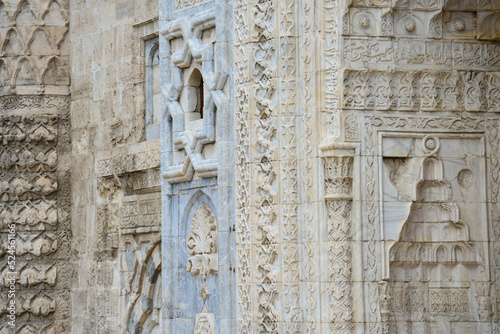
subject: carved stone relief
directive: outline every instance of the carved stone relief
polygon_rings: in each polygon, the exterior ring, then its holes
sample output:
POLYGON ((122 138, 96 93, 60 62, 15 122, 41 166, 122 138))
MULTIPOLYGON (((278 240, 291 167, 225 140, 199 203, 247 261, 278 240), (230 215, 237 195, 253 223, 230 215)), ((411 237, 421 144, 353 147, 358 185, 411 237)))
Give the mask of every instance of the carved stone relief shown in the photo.
POLYGON ((68 321, 55 320, 69 317, 68 300, 60 300, 69 296, 69 276, 71 272, 68 260, 63 254, 69 251, 70 205, 68 196, 69 176, 67 169, 67 152, 69 145, 67 134, 69 103, 66 97, 51 98, 51 103, 47 98, 11 97, 3 110, 4 114, 0 121, 0 139, 2 143, 0 150, 0 226, 1 232, 0 266, 3 277, 1 287, 3 299, 0 314, 2 324, 0 330, 8 331, 9 327, 7 315, 11 314, 7 308, 12 299, 7 297, 12 282, 8 280, 13 274, 18 285, 15 296, 16 310, 16 328, 29 328, 36 333, 42 333, 44 329, 57 330, 62 333, 70 332, 68 321), (23 114, 22 107, 17 109, 23 102, 38 101, 30 106, 33 114, 29 115, 23 114), (8 235, 13 235, 14 239, 8 239, 8 235))
POLYGON ((160 332, 159 326, 160 322, 162 301, 161 272, 161 259, 159 234, 141 234, 137 236, 130 234, 123 238, 122 245, 122 273, 126 282, 124 287, 128 296, 124 313, 124 321, 127 333, 151 333, 155 334, 160 332))
POLYGON ((168 115, 164 115, 167 121, 169 135, 168 142, 169 159, 168 165, 161 175, 170 183, 174 183, 191 181, 195 175, 200 178, 205 178, 217 176, 217 165, 216 150, 218 132, 216 130, 217 115, 228 109, 228 100, 224 91, 227 79, 227 74, 215 66, 216 60, 216 54, 214 54, 215 14, 214 10, 210 10, 191 17, 170 22, 160 31, 168 46, 168 57, 171 62, 167 68, 169 80, 168 86, 164 93, 168 115))
MULTIPOLYGON (((394 184, 398 184, 398 168, 406 169, 405 165, 415 163, 410 160, 422 160, 418 178, 414 190, 407 200, 415 198, 410 206, 407 220, 401 228, 399 239, 390 249, 390 283, 396 296, 393 300, 398 304, 394 306, 396 332, 406 333, 416 326, 423 326, 414 323, 430 315, 442 322, 460 319, 462 321, 476 321, 472 315, 474 307, 471 289, 471 280, 475 282, 488 281, 488 276, 484 271, 487 248, 483 247, 487 231, 486 225, 481 227, 481 222, 486 220, 481 188, 484 168, 484 159, 480 164, 472 161, 483 159, 481 152, 468 151, 477 146, 478 140, 459 138, 466 154, 461 165, 459 158, 460 152, 455 159, 444 152, 457 149, 459 141, 436 135, 422 137, 423 158, 419 158, 419 147, 415 144, 415 158, 408 157, 390 172, 393 176, 394 184), (460 169, 456 177, 458 187, 444 176, 460 169), (471 215, 467 215, 472 206, 482 208, 483 214, 478 214, 477 210, 471 215), (478 217, 480 221, 472 222, 464 221, 464 217, 478 217), (470 231, 470 225, 483 232, 470 231), (458 196, 462 197, 465 203, 460 203, 458 196), (461 195, 454 194, 457 187, 461 195), (449 160, 455 160, 452 168, 449 160)), ((384 211, 389 217, 395 216, 388 207, 384 211)))
POLYGON ((67 40, 69 17, 67 1, 16 1, 0 1, 0 114, 0 220, 0 269, 4 278, 1 285, 0 332, 4 333, 11 332, 7 307, 12 300, 7 293, 12 283, 6 279, 14 275, 17 283, 15 292, 16 312, 15 331, 22 333, 70 333, 71 308, 70 295, 72 270, 69 257, 71 246, 71 206, 69 159, 71 148, 70 138, 69 51, 67 40))
POLYGON ((64 95, 69 94, 69 50, 66 37, 68 31, 69 15, 67 4, 63 1, 53 1, 33 4, 26 1, 5 1, 0 4, 0 13, 2 13, 2 20, 0 24, 0 82, 0 95, 22 94, 49 94, 64 95))
POLYGON ((452 328, 487 329, 491 318, 491 302, 483 297, 491 282, 489 271, 491 254, 488 246, 489 234, 485 181, 487 182, 485 151, 482 147, 485 143, 485 118, 423 118, 382 116, 366 118, 366 155, 367 209, 381 217, 378 231, 378 218, 370 215, 369 211, 365 233, 384 240, 384 247, 378 248, 376 240, 373 247, 367 246, 363 251, 368 260, 372 257, 381 259, 381 266, 374 266, 375 272, 365 271, 365 277, 385 278, 374 293, 378 294, 382 329, 386 332, 406 333, 412 331, 431 332, 435 330, 447 332, 452 328), (379 160, 372 158, 375 129, 386 130, 378 133, 381 140, 379 160), (380 167, 382 171, 380 180, 376 184, 371 165, 380 167), (371 202, 381 198, 380 212, 371 202), (423 132, 411 132, 411 128, 423 132), (379 185, 372 188, 371 183, 379 185), (432 323, 439 320, 440 325, 432 323), (376 249, 383 249, 382 254, 376 249))
POLYGON ((199 295, 205 302, 210 295, 208 290, 206 280, 208 274, 218 274, 218 240, 217 223, 214 214, 207 205, 201 205, 193 216, 187 243, 188 250, 191 255, 187 263, 186 270, 194 276, 198 275, 202 275, 202 287, 199 295))
POLYGON ((352 220, 352 182, 353 156, 328 156, 324 158, 325 176, 325 198, 327 206, 328 222, 328 246, 330 293, 330 332, 335 333, 352 333, 353 309, 352 284, 352 234, 351 230, 352 220))
MULTIPOLYGON (((162 302, 161 247, 160 238, 161 214, 160 173, 159 166, 160 157, 158 141, 147 141, 143 143, 116 149, 111 157, 104 157, 98 160, 95 167, 96 175, 99 176, 97 187, 98 195, 96 209, 96 232, 99 261, 111 261, 118 250, 120 255, 122 282, 122 304, 120 320, 123 325, 123 330, 128 333, 159 333, 162 302)), ((101 292, 106 299, 112 299, 113 288, 109 288, 101 292)), ((98 313, 98 321, 103 322, 109 312, 98 313)), ((111 283, 106 283, 105 287, 113 287, 111 283)))
POLYGON ((216 334, 215 326, 214 321, 214 317, 213 313, 208 313, 205 306, 202 312, 197 314, 196 317, 195 323, 194 334, 205 334, 203 333, 212 334, 216 334))
MULTIPOLYGON (((234 94, 235 277, 237 333, 324 332, 338 333, 455 332, 480 329, 487 332, 494 302, 487 298, 495 280, 485 274, 493 270, 489 247, 487 165, 486 151, 492 145, 486 135, 485 114, 500 111, 497 95, 499 61, 497 44, 491 42, 495 29, 478 38, 479 11, 495 12, 493 3, 462 5, 455 2, 427 0, 409 1, 257 1, 232 1, 233 61, 227 88, 234 94), (409 152, 416 155, 400 157, 386 151, 385 137, 398 137, 398 141, 413 140, 409 152), (414 225, 446 227, 447 235, 439 235, 440 240, 415 239, 414 225), (419 245, 418 264, 405 257, 409 245, 419 245), (440 218, 433 222, 421 212, 435 212, 440 218), (465 149, 456 156, 445 155, 463 144, 465 149), (430 257, 432 247, 439 250, 439 261, 430 257), (476 208, 464 203, 479 197, 476 208), (398 187, 413 189, 390 195, 398 187), (399 262, 391 257, 405 253, 399 262), (422 167, 435 163, 435 170, 422 167), (454 324, 445 314, 457 320, 454 324)), ((192 37, 180 24, 184 11, 195 32, 194 4, 170 15, 165 22, 167 84, 172 84, 165 89, 167 156, 163 175, 168 181, 166 206, 172 210, 176 227, 181 219, 174 214, 189 207, 192 193, 216 181, 198 174, 196 165, 182 164, 190 158, 179 136, 190 138, 190 122, 200 121, 197 85, 188 84, 195 70, 204 73, 195 58, 186 61, 192 37), (195 91, 192 106, 183 101, 183 90, 195 91)), ((200 315, 201 304, 192 303, 182 315, 189 319, 188 331, 212 331, 211 318, 200 315)), ((220 315, 209 307, 218 332, 220 315)), ((210 287, 209 303, 220 293, 210 287)), ((219 163, 216 182, 223 180, 219 163)), ((212 27, 212 18, 207 18, 207 27, 212 27)), ((173 329, 182 324, 174 319, 173 329)), ((175 274, 182 283, 182 274, 175 274)), ((199 8, 209 8, 208 2, 199 8)))
POLYGON ((345 75, 344 83, 345 87, 343 99, 343 107, 347 109, 398 110, 411 111, 453 111, 457 110, 478 111, 499 111, 500 107, 498 95, 500 82, 500 77, 495 73, 473 72, 402 72, 396 71, 390 72, 374 71, 370 72, 358 71, 348 71, 345 75))

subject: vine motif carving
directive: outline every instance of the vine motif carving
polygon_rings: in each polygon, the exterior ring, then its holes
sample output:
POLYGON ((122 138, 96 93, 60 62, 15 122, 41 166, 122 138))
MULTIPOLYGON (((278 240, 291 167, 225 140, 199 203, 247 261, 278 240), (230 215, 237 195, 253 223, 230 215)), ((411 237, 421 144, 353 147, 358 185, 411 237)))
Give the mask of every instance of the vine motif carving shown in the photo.
POLYGON ((304 155, 304 168, 305 174, 302 180, 305 194, 305 232, 307 241, 304 245, 304 252, 306 255, 306 265, 305 276, 307 283, 307 288, 304 292, 306 304, 304 311, 304 332, 310 334, 318 332, 316 312, 319 296, 318 289, 315 282, 316 268, 317 249, 314 245, 316 220, 315 209, 314 184, 313 164, 314 158, 313 139, 314 107, 315 105, 313 96, 315 95, 314 82, 315 74, 313 66, 314 42, 314 3, 310 0, 304 0, 302 3, 302 10, 303 14, 300 22, 301 34, 300 45, 302 45, 300 52, 304 78, 302 85, 302 97, 304 112, 304 138, 302 147, 304 155))
POLYGON ((352 198, 352 164, 353 162, 352 157, 325 157, 325 173, 326 195, 327 198, 335 197, 344 198, 352 198))
POLYGON ((197 275, 202 275, 202 288, 199 295, 205 302, 210 295, 207 286, 206 279, 208 274, 214 274, 218 273, 218 236, 216 219, 210 208, 204 203, 194 214, 192 220, 191 231, 188 236, 187 243, 188 250, 191 255, 188 261, 186 270, 194 276, 197 275))
POLYGON ((390 315, 392 310, 391 305, 392 301, 390 288, 388 282, 382 281, 379 284, 379 292, 380 306, 381 320, 382 334, 390 334, 390 315))

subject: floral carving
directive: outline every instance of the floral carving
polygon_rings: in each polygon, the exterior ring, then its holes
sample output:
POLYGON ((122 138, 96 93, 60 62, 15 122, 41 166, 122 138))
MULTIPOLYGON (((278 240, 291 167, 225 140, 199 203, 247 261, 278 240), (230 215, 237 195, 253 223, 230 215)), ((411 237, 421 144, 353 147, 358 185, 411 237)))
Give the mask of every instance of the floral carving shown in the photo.
POLYGON ((192 220, 191 231, 188 236, 187 243, 188 250, 191 256, 188 260, 187 269, 193 276, 198 275, 202 276, 203 285, 199 295, 205 302, 210 295, 207 287, 206 278, 208 274, 216 274, 218 271, 218 244, 217 223, 214 214, 208 206, 204 203, 194 214, 192 220))

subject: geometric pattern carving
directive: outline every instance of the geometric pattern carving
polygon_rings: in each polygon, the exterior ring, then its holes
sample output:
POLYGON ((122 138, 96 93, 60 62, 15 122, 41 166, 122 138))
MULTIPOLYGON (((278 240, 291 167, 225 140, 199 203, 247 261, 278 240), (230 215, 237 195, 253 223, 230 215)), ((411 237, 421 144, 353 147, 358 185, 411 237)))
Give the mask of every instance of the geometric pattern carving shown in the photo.
POLYGON ((164 91, 168 115, 163 116, 171 120, 170 131, 170 151, 169 165, 163 170, 162 175, 169 183, 176 183, 190 181, 196 172, 199 177, 204 178, 217 176, 217 160, 204 158, 203 149, 205 145, 214 143, 216 139, 216 110, 227 110, 229 102, 223 90, 228 76, 214 67, 215 60, 214 45, 210 43, 205 43, 201 40, 204 31, 215 27, 215 14, 213 10, 197 14, 189 19, 185 18, 170 22, 161 32, 169 46, 173 40, 182 40, 182 45, 178 46, 178 51, 172 50, 169 56, 172 63, 167 66, 168 88, 164 91), (186 106, 182 106, 180 101, 186 79, 187 70, 193 63, 201 67, 202 83, 205 87, 202 99, 203 103, 202 122, 203 126, 195 128, 194 134, 189 130, 185 120, 188 111, 186 106), (180 163, 172 161, 172 155, 183 154, 180 163))
POLYGON ((262 3, 249 5, 253 19, 250 24, 249 39, 257 41, 249 45, 253 58, 250 64, 253 83, 252 90, 255 95, 255 108, 250 118, 254 124, 255 142, 251 147, 253 174, 256 179, 254 183, 255 190, 252 206, 254 225, 250 229, 255 230, 253 240, 253 269, 254 294, 253 301, 257 315, 258 322, 256 325, 261 333, 273 333, 278 331, 278 324, 280 317, 278 303, 281 297, 277 288, 279 277, 277 265, 279 258, 279 244, 277 211, 278 199, 274 188, 278 171, 275 163, 277 155, 278 146, 275 139, 277 128, 276 119, 278 115, 277 100, 277 90, 275 68, 277 57, 273 33, 278 27, 274 18, 277 12, 272 1, 263 1, 262 3))
POLYGON ((234 32, 234 69, 235 131, 235 170, 236 188, 235 194, 236 260, 237 264, 236 273, 237 289, 236 293, 237 303, 237 332, 248 334, 253 333, 252 324, 253 314, 252 302, 253 296, 252 289, 253 277, 252 273, 253 263, 253 256, 251 223, 251 170, 250 165, 251 157, 250 102, 249 95, 251 87, 247 83, 250 79, 249 62, 247 58, 250 48, 248 44, 250 28, 250 10, 247 0, 236 0, 234 4, 233 16, 234 32))

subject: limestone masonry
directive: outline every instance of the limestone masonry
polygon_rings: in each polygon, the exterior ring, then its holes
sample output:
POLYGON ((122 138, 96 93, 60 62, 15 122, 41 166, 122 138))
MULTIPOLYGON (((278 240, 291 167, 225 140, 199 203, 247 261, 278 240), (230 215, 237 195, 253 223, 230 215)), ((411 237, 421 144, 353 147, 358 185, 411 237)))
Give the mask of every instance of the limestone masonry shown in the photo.
POLYGON ((0 334, 139 333, 220 334, 239 333, 500 334, 500 0, 0 0, 0 334))

